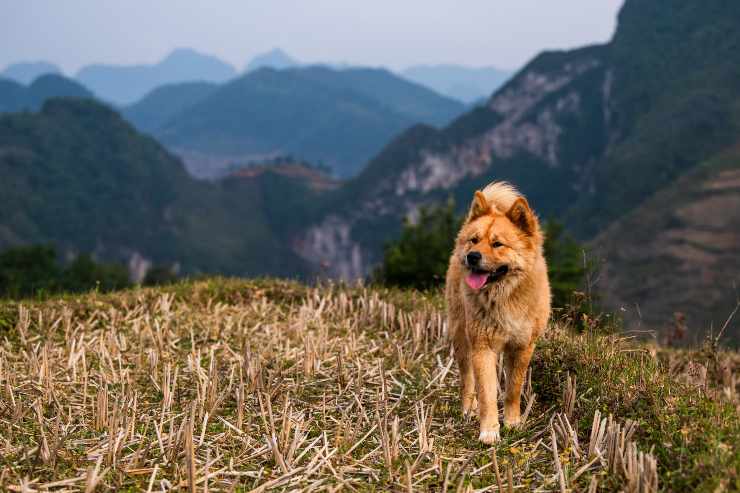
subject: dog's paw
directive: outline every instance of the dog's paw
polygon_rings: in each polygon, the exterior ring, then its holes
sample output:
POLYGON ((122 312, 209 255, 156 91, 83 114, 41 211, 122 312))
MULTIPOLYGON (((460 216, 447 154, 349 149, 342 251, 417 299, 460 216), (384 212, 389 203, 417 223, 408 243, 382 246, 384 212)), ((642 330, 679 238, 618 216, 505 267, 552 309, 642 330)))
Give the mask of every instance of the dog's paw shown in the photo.
POLYGON ((521 416, 516 416, 512 417, 505 417, 504 420, 504 426, 508 428, 518 428, 522 423, 521 416))
POLYGON ((500 437, 499 429, 495 429, 493 430, 481 430, 480 432, 479 439, 482 443, 490 445, 498 441, 500 437))
POLYGON ((477 414, 478 404, 477 398, 475 396, 463 398, 462 409, 463 417, 470 418, 477 414))

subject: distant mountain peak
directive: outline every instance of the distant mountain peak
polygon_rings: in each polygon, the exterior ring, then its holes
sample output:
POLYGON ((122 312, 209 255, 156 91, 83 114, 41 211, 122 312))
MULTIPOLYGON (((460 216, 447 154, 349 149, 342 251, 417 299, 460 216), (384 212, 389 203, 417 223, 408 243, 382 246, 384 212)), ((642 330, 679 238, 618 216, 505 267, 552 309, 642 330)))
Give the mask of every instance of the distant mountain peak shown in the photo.
POLYGON ((266 67, 273 68, 278 70, 298 66, 299 62, 293 58, 280 48, 273 48, 272 50, 255 56, 248 64, 246 68, 247 72, 266 67))
POLYGON ((140 99, 156 87, 166 84, 197 81, 224 82, 237 75, 234 67, 214 56, 201 53, 190 48, 176 48, 157 64, 147 65, 88 65, 79 71, 76 78, 94 91, 101 98, 119 104, 129 104, 140 99))
POLYGON ((0 77, 8 78, 16 81, 22 84, 28 85, 40 76, 49 73, 58 74, 62 73, 59 67, 47 61, 27 61, 10 64, 0 73, 0 77))

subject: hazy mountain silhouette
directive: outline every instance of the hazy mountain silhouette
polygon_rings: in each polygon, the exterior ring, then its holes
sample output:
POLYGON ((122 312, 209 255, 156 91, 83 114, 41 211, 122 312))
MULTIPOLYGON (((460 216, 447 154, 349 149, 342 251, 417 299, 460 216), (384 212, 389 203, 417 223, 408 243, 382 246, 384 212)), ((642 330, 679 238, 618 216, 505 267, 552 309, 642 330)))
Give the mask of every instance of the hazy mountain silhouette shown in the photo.
POLYGON ((218 84, 210 82, 185 82, 176 84, 169 84, 158 87, 150 92, 137 102, 122 109, 122 114, 140 130, 148 132, 153 132, 161 127, 180 112, 206 98, 219 88, 218 84))
POLYGON ((174 116, 154 133, 160 140, 183 155, 192 172, 210 174, 198 160, 206 155, 210 163, 216 155, 228 160, 248 160, 267 155, 290 153, 312 161, 325 163, 341 176, 352 175, 395 134, 417 122, 442 126, 464 110, 463 105, 419 85, 407 81, 385 70, 373 69, 334 70, 327 67, 315 66, 280 70, 265 68, 251 72, 220 87, 213 93, 174 116))
POLYGON ((60 68, 54 64, 44 61, 39 61, 35 62, 21 62, 10 64, 0 73, 0 77, 11 79, 22 84, 28 85, 42 75, 47 74, 61 74, 60 68))
POLYGON ((166 84, 195 81, 223 82, 236 76, 235 68, 213 56, 202 54, 186 47, 174 51, 159 63, 152 65, 138 65, 126 66, 95 64, 84 67, 76 74, 76 79, 92 90, 100 98, 120 105, 132 103, 141 98, 156 87, 166 84))
POLYGON ((0 113, 5 113, 23 111, 34 111, 39 109, 47 99, 54 97, 92 98, 93 94, 77 82, 60 75, 48 74, 38 77, 28 87, 8 79, 0 79, 0 113))
POLYGON ((298 61, 291 57, 285 52, 278 48, 276 48, 268 52, 255 56, 247 65, 246 70, 247 72, 266 67, 279 70, 294 67, 299 65, 298 61))
POLYGON ((454 98, 469 104, 488 96, 502 85, 513 73, 493 67, 469 67, 451 64, 443 64, 441 65, 423 65, 413 66, 404 70, 400 73, 408 79, 430 88, 441 94, 454 98))

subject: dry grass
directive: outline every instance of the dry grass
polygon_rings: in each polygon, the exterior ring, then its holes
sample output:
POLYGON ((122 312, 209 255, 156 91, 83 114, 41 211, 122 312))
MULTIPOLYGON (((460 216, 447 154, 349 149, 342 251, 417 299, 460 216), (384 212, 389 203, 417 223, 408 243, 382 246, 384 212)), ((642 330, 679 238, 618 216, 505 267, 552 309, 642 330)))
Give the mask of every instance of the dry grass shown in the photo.
MULTIPOLYGON (((457 394, 457 374, 446 338, 446 323, 437 296, 329 286, 314 289, 281 281, 252 282, 216 280, 157 290, 142 290, 3 306, 0 327, 0 490, 27 491, 185 490, 190 491, 426 491, 656 491, 673 472, 670 451, 665 466, 651 450, 657 444, 650 432, 639 434, 641 424, 619 406, 600 411, 608 401, 578 373, 578 368, 557 352, 584 339, 583 351, 598 343, 597 336, 573 336, 557 324, 549 332, 524 391, 525 423, 521 429, 504 432, 502 443, 490 448, 476 442, 476 423, 462 419, 457 394)), ((649 354, 611 336, 606 344, 615 351, 614 358, 650 358, 649 354)), ((701 476, 702 483, 731 487, 732 476, 723 483, 701 476)), ((728 443, 729 454, 737 454, 737 444, 728 443)), ((729 431, 738 428, 729 416, 729 431)))

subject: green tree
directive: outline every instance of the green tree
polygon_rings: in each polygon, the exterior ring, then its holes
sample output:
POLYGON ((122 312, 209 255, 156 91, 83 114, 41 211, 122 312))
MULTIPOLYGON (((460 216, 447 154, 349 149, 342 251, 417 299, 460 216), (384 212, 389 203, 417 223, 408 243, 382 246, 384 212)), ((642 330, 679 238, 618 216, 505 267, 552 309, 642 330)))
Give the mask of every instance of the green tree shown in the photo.
POLYGON ((545 236, 544 251, 548 264, 548 272, 552 295, 552 302, 554 307, 563 307, 574 302, 573 296, 576 291, 582 289, 585 276, 590 266, 585 260, 583 247, 576 242, 565 230, 564 226, 560 223, 550 220, 544 226, 545 236))
POLYGON ((12 248, 0 253, 0 296, 15 298, 34 296, 39 293, 55 291, 58 287, 60 272, 57 262, 55 249, 51 246, 44 246, 38 245, 12 248))
POLYGON ((104 292, 122 289, 130 286, 127 268, 121 264, 96 262, 87 254, 80 255, 66 267, 60 266, 55 248, 51 246, 42 246, 37 245, 11 248, 0 253, 0 298, 23 298, 41 296, 63 292, 76 293, 94 289, 104 292))
POLYGON ((420 289, 427 289, 444 283, 446 271, 456 234, 462 222, 455 212, 454 202, 450 201, 445 206, 420 207, 418 222, 405 221, 400 238, 386 246, 382 264, 376 271, 374 276, 377 281, 384 284, 402 287, 414 287, 420 289))
POLYGON ((99 263, 94 261, 89 254, 81 254, 63 271, 61 287, 64 291, 75 292, 81 292, 94 289, 104 292, 127 288, 130 284, 127 269, 122 265, 111 263, 99 263))

